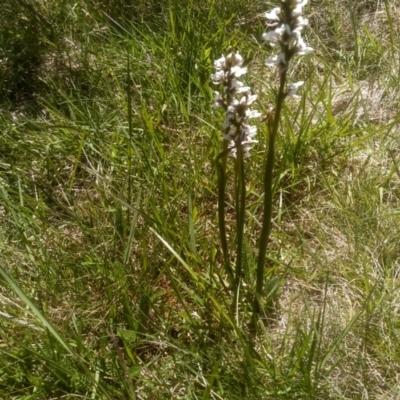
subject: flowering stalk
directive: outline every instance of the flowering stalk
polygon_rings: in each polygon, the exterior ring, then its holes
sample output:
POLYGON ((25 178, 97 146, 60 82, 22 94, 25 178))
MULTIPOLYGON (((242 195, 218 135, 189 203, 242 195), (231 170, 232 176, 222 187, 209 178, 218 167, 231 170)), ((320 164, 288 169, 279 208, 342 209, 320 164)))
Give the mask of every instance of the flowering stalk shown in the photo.
POLYGON ((226 176, 226 172, 227 156, 229 152, 228 147, 228 142, 224 141, 222 153, 218 156, 216 161, 218 174, 218 220, 220 236, 222 250, 223 250, 224 263, 226 271, 231 279, 233 281, 233 272, 230 264, 228 247, 226 231, 225 214, 225 210, 224 206, 225 202, 226 176))
POLYGON ((211 77, 214 83, 223 85, 223 93, 215 92, 216 96, 214 106, 224 108, 226 115, 223 125, 223 150, 217 158, 218 176, 218 211, 220 235, 226 269, 235 286, 234 306, 237 306, 239 292, 242 273, 242 257, 245 214, 245 195, 244 158, 250 156, 250 145, 255 142, 256 127, 250 126, 248 120, 260 116, 259 112, 249 109, 249 105, 258 97, 250 94, 250 89, 237 79, 247 72, 247 68, 242 67, 243 60, 239 53, 231 52, 227 57, 223 56, 214 62, 215 72, 211 77), (235 197, 237 221, 237 251, 235 272, 231 268, 226 234, 225 215, 226 165, 228 153, 236 159, 235 178, 235 197))
POLYGON ((266 13, 267 23, 267 32, 263 33, 263 38, 270 42, 271 46, 280 46, 280 53, 266 60, 265 63, 268 66, 273 66, 277 67, 280 80, 279 89, 276 101, 276 109, 267 116, 269 136, 269 145, 264 178, 264 210, 257 263, 256 282, 256 289, 253 308, 253 315, 255 320, 261 311, 262 301, 262 295, 264 280, 264 273, 266 253, 271 230, 273 191, 273 172, 275 157, 275 145, 279 127, 281 112, 286 96, 296 96, 296 91, 304 82, 286 84, 289 64, 290 60, 296 55, 303 55, 311 53, 313 49, 307 45, 301 35, 302 29, 308 24, 308 20, 302 16, 303 8, 307 3, 307 0, 281 0, 281 7, 274 8, 272 11, 266 13))
POLYGON ((235 186, 236 202, 236 207, 237 225, 236 229, 237 233, 237 248, 235 273, 234 288, 234 299, 233 304, 238 324, 238 316, 239 314, 238 309, 240 289, 241 286, 242 272, 243 240, 244 236, 245 214, 245 209, 246 189, 245 184, 244 161, 243 145, 239 145, 237 149, 236 156, 235 186))

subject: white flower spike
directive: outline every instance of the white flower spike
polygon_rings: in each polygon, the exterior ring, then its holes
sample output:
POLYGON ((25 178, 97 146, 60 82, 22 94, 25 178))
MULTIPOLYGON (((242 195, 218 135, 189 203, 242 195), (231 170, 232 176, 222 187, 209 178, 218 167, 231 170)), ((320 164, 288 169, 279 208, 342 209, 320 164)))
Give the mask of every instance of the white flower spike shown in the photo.
POLYGON ((279 45, 281 49, 280 54, 267 59, 265 63, 269 66, 277 66, 280 73, 286 70, 290 59, 295 55, 303 56, 310 53, 314 50, 307 45, 301 35, 303 28, 308 25, 308 19, 303 17, 303 7, 307 4, 307 0, 281 0, 281 7, 275 8, 265 14, 267 21, 267 31, 261 36, 273 46, 279 45))
POLYGON ((236 157, 237 152, 237 148, 240 144, 243 149, 243 155, 247 158, 250 154, 251 144, 256 142, 254 138, 257 128, 248 124, 248 119, 253 118, 258 118, 261 114, 257 111, 249 109, 249 106, 257 99, 257 95, 251 95, 250 88, 237 79, 247 73, 247 67, 242 67, 243 61, 242 55, 232 52, 225 57, 224 56, 214 61, 215 73, 210 76, 214 84, 222 84, 224 89, 223 93, 215 92, 214 107, 221 107, 225 108, 226 112, 225 120, 222 126, 223 130, 223 140, 228 141, 232 156, 236 157))

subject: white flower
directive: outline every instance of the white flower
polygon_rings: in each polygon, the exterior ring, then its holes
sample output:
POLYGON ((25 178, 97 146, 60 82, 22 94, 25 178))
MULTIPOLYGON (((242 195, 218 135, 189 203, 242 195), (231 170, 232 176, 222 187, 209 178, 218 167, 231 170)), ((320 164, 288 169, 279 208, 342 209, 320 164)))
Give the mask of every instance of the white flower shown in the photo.
POLYGON ((229 90, 237 91, 244 87, 244 84, 242 82, 235 79, 232 79, 230 82, 229 90))
POLYGON ((247 105, 249 105, 253 103, 258 97, 258 95, 249 95, 247 98, 247 105))
POLYGON ((280 34, 275 31, 277 30, 273 30, 271 31, 265 32, 262 34, 262 38, 267 41, 271 42, 273 44, 278 43, 278 42, 280 39, 280 34))
POLYGON ((235 66, 230 69, 230 73, 236 77, 239 77, 247 73, 247 67, 241 68, 243 67, 237 66, 235 66))
POLYGON ((306 55, 311 53, 315 50, 311 47, 307 46, 299 48, 296 48, 296 54, 301 55, 306 55))
POLYGON ((288 96, 298 97, 297 95, 297 91, 299 87, 301 87, 304 83, 304 81, 300 81, 296 83, 290 83, 289 85, 289 89, 287 93, 288 96))
POLYGON ((262 115, 261 114, 259 111, 255 110, 247 109, 246 112, 246 117, 249 118, 258 118, 262 115))
MULTIPOLYGON (((308 0, 284 0, 289 4, 283 8, 275 8, 264 15, 271 22, 267 23, 267 30, 262 37, 273 45, 280 45, 281 49, 281 53, 266 60, 265 65, 272 66, 281 67, 289 62, 292 56, 296 54, 303 55, 311 53, 313 49, 307 45, 301 37, 301 33, 303 29, 308 23, 308 19, 302 16, 303 8, 308 2, 308 0), (286 15, 288 10, 290 10, 290 14, 286 15), (273 30, 268 30, 268 28, 273 28, 273 30)), ((283 68, 280 68, 281 73, 283 68)))
POLYGON ((268 41, 274 44, 278 43, 281 39, 283 32, 284 34, 285 28, 283 24, 271 31, 265 32, 262 36, 263 39, 268 41))
POLYGON ((289 35, 292 35, 292 31, 290 26, 288 24, 284 24, 284 28, 285 32, 289 35))
POLYGON ((225 61, 225 57, 223 55, 222 57, 214 61, 214 66, 217 71, 225 69, 225 65, 226 65, 225 61))
POLYGON ((239 102, 240 105, 242 106, 246 106, 247 104, 247 96, 242 96, 242 97, 239 102))
MULTIPOLYGON (((237 78, 247 73, 247 68, 242 68, 243 58, 237 53, 232 52, 225 58, 224 56, 214 61, 215 73, 210 76, 214 84, 218 84, 224 82, 228 82, 232 80, 232 78, 237 78)), ((230 88, 233 89, 233 87, 230 88)))
POLYGON ((216 73, 211 75, 211 78, 214 84, 218 84, 222 82, 225 78, 225 74, 223 70, 218 70, 220 71, 216 71, 216 73))
POLYGON ((236 128, 233 126, 231 126, 227 134, 226 133, 223 137, 224 140, 228 140, 230 141, 234 140, 234 139, 236 132, 236 128))
POLYGON ((249 124, 243 124, 241 128, 241 131, 242 139, 241 143, 243 147, 243 156, 246 158, 250 156, 250 145, 259 141, 255 140, 254 139, 254 138, 257 132, 257 127, 248 125, 249 124))
POLYGON ((233 91, 236 93, 245 93, 249 91, 250 91, 250 87, 246 86, 241 82, 235 79, 231 81, 231 84, 228 90, 233 91))
POLYGON ((231 112, 228 111, 227 115, 222 127, 225 129, 229 128, 233 125, 235 118, 235 113, 231 112))
POLYGON ((243 60, 242 56, 238 53, 231 52, 226 58, 226 62, 229 67, 236 66, 241 66, 243 62, 243 60))
POLYGON ((265 63, 265 65, 270 66, 278 66, 281 64, 286 64, 285 58, 285 54, 283 53, 278 54, 280 55, 275 55, 271 58, 266 60, 265 63))
POLYGON ((308 1, 306 0, 304 0, 297 3, 295 8, 292 11, 292 16, 295 17, 296 17, 302 14, 302 8, 306 5, 308 1))
POLYGON ((310 53, 314 51, 314 49, 308 46, 303 39, 299 34, 296 39, 296 45, 294 48, 294 54, 303 55, 309 54, 310 53))
POLYGON ((294 28, 293 33, 300 33, 304 27, 308 25, 308 19, 303 17, 301 15, 297 17, 295 25, 295 30, 294 28))
POLYGON ((235 53, 235 66, 239 66, 243 64, 243 60, 242 56, 238 53, 235 53))
POLYGON ((239 104, 238 100, 234 99, 229 106, 228 105, 227 112, 230 113, 235 114, 237 111, 237 105, 239 104))
POLYGON ((236 90, 236 93, 241 94, 250 92, 250 87, 247 86, 243 86, 241 87, 236 90))
POLYGON ((246 158, 250 156, 251 144, 257 143, 257 140, 253 140, 257 132, 257 128, 254 126, 250 126, 245 120, 241 125, 240 129, 239 136, 236 136, 237 134, 236 130, 230 130, 228 134, 224 136, 224 140, 230 140, 229 147, 231 151, 231 155, 236 158, 237 154, 237 146, 238 144, 242 145, 243 156, 246 158))
POLYGON ((215 99, 213 105, 213 107, 217 108, 218 107, 222 106, 223 104, 223 98, 220 93, 215 91, 214 93, 215 95, 215 99))
POLYGON ((258 97, 258 95, 254 95, 246 94, 240 100, 239 104, 243 106, 247 106, 253 103, 258 97))
POLYGON ((241 128, 241 132, 249 142, 247 143, 253 142, 252 139, 256 134, 257 132, 257 127, 255 126, 251 126, 247 124, 243 124, 241 128))
POLYGON ((282 10, 278 7, 276 8, 275 8, 269 12, 266 12, 265 14, 265 18, 266 18, 273 21, 279 21, 280 19, 279 14, 281 11, 282 10))
MULTIPOLYGON (((238 78, 247 73, 247 67, 242 67, 243 59, 238 53, 232 52, 225 57, 224 56, 214 61, 215 72, 211 76, 214 83, 223 85, 224 93, 215 92, 214 107, 224 107, 226 110, 225 120, 222 126, 223 130, 223 139, 229 142, 229 149, 232 155, 236 157, 237 153, 237 147, 242 146, 244 156, 248 157, 250 154, 250 144, 255 142, 254 137, 257 131, 256 127, 248 125, 248 118, 258 118, 261 114, 255 110, 248 109, 249 105, 257 99, 257 95, 251 95, 250 87, 244 85, 238 78)), ((282 29, 284 30, 283 24, 282 29)))

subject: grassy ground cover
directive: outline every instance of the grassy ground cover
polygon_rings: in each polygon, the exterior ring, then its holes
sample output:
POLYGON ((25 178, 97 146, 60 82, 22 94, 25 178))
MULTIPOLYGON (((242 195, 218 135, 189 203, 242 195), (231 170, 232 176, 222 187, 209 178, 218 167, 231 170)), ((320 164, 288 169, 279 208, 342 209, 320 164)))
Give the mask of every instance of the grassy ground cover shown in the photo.
MULTIPOLYGON (((263 13, 276 5, 271 1, 227 0, 54 1, 5 0, 1 8, 0 63, 1 100, 0 129, 0 399, 400 399, 400 244, 399 26, 400 12, 395 0, 340 0, 310 1, 305 10, 311 24, 304 32, 315 54, 298 62, 291 72, 293 80, 306 80, 301 96, 286 103, 277 145, 273 228, 265 283, 273 313, 255 338, 249 331, 249 327, 263 195, 262 182, 268 141, 266 124, 259 122, 258 142, 246 164, 247 202, 244 287, 238 320, 231 309, 231 294, 225 289, 217 222, 217 173, 214 160, 221 150, 221 125, 225 116, 213 107, 212 62, 230 48, 240 50, 251 72, 245 80, 259 96, 256 107, 265 115, 273 103, 277 80, 275 72, 262 66, 271 49, 260 39, 264 28, 263 13)), ((230 241, 235 242, 234 194, 227 198, 227 225, 230 241)))

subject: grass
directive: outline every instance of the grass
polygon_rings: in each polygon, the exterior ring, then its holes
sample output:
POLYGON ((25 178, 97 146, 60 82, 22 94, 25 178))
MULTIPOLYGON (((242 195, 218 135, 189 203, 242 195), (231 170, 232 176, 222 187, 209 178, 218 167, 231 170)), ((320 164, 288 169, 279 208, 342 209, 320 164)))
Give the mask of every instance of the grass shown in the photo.
MULTIPOLYGON (((360 1, 355 8, 347 0, 312 2, 305 8, 311 24, 305 32, 316 51, 312 57, 301 59, 293 70, 293 80, 307 80, 300 100, 287 102, 277 143, 274 208, 266 287, 275 314, 252 340, 248 327, 255 284, 256 250, 260 229, 263 173, 268 141, 266 127, 260 124, 258 144, 246 164, 247 204, 244 251, 245 292, 241 294, 239 320, 231 309, 231 294, 227 291, 217 224, 217 174, 215 160, 220 151, 220 127, 224 116, 212 108, 213 97, 210 79, 213 61, 231 46, 241 51, 252 72, 247 81, 259 95, 259 109, 265 114, 273 100, 277 77, 261 65, 269 50, 261 40, 263 28, 261 13, 272 7, 251 0, 227 1, 104 2, 92 0, 55 2, 6 1, 0 12, 4 27, 0 36, 1 45, 0 182, 0 399, 378 399, 400 399, 399 248, 400 235, 399 82, 398 12, 395 1, 360 1)), ((230 240, 235 241, 233 191, 227 198, 227 229, 230 240)))

